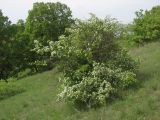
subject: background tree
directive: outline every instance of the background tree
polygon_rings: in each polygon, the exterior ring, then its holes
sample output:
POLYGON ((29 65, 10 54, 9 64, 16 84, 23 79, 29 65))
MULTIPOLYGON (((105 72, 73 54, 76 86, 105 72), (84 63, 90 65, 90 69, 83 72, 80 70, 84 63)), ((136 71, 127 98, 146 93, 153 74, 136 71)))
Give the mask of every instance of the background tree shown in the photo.
POLYGON ((65 34, 65 28, 67 28, 71 26, 74 22, 72 18, 71 11, 66 5, 59 3, 46 3, 40 2, 42 3, 36 3, 33 5, 33 9, 29 11, 29 14, 26 21, 20 20, 15 24, 11 24, 11 23, 5 15, 4 17, 1 11, 0 12, 0 39, 1 43, 0 52, 0 79, 4 79, 10 76, 16 75, 19 72, 26 69, 26 68, 30 68, 33 72, 37 72, 46 70, 51 69, 53 64, 51 64, 49 54, 47 53, 43 56, 37 54, 32 50, 34 47, 34 40, 38 40, 40 42, 44 45, 47 44, 47 40, 53 41, 57 41, 59 36, 63 34, 65 34))
MULTIPOLYGON (((37 40, 44 45, 45 45, 49 42, 47 41, 57 41, 59 36, 63 34, 65 34, 65 29, 71 27, 74 21, 73 21, 71 12, 70 8, 65 5, 58 2, 56 3, 45 3, 42 2, 38 3, 34 3, 33 8, 33 9, 29 11, 29 14, 26 21, 25 33, 29 34, 30 36, 30 41, 33 43, 34 40, 37 40)), ((36 53, 31 57, 36 58, 34 63, 33 61, 32 64, 33 65, 34 65, 36 69, 36 71, 41 71, 52 68, 52 65, 54 64, 50 64, 50 58, 48 53, 42 56, 38 55, 36 55, 36 53), (44 63, 48 66, 44 66, 43 64, 44 63)), ((32 49, 34 48, 32 45, 32 49)))
POLYGON ((40 41, 41 43, 46 44, 48 40, 53 41, 57 41, 59 36, 65 33, 65 28, 66 28, 70 27, 73 22, 71 13, 72 13, 70 9, 64 4, 58 3, 60 2, 54 3, 46 3, 40 2, 42 3, 34 3, 33 8, 33 9, 29 11, 29 14, 26 21, 26 32, 30 34, 31 35, 31 39, 40 41))
POLYGON ((13 37, 14 41, 12 43, 12 60, 14 63, 15 68, 14 69, 14 73, 17 73, 21 71, 26 69, 27 68, 31 68, 31 66, 29 64, 34 60, 36 59, 32 59, 33 57, 33 52, 31 51, 32 45, 31 41, 30 40, 29 34, 25 33, 25 22, 22 20, 17 20, 19 21, 15 24, 12 24, 13 29, 14 27, 15 33, 13 37))
POLYGON ((4 16, 1 10, 0 11, 0 45, 1 43, 0 48, 0 79, 6 78, 8 75, 10 71, 11 68, 12 70, 11 61, 12 60, 9 60, 10 53, 11 49, 11 38, 12 34, 11 23, 8 19, 8 17, 4 16))
POLYGON ((24 28, 25 26, 24 21, 20 20, 16 23, 18 24, 11 24, 11 23, 8 19, 8 17, 3 16, 2 12, 0 10, 0 26, 1 24, 0 31, 0 38, 1 42, 0 51, 0 79, 6 79, 10 76, 12 76, 19 72, 20 71, 24 69, 21 69, 25 67, 23 66, 28 63, 28 60, 25 58, 28 58, 28 55, 23 56, 25 55, 24 54, 28 53, 28 52, 30 49, 27 43, 28 41, 28 39, 24 40, 26 38, 23 36, 22 38, 22 36, 24 32, 24 28), (27 49, 25 48, 29 48, 29 50, 25 52, 23 52, 27 49), (23 40, 20 40, 20 38, 23 39, 23 40))
POLYGON ((132 28, 133 32, 133 37, 132 39, 137 43, 149 42, 159 40, 160 32, 160 6, 156 6, 154 7, 150 10, 146 10, 146 11, 141 10, 137 12, 136 11, 136 16, 137 16, 134 20, 132 28))

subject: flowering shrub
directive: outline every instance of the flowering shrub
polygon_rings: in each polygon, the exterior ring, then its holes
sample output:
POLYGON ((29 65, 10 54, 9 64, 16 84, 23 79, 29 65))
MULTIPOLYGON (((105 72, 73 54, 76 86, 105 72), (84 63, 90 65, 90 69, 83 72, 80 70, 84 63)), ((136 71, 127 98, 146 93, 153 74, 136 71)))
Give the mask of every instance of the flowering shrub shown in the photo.
POLYGON ((89 107, 92 107, 103 104, 109 98, 113 95, 135 83, 136 81, 136 76, 134 72, 136 70, 137 64, 127 53, 126 51, 122 49, 116 44, 115 40, 118 38, 117 23, 114 19, 107 18, 104 20, 99 19, 93 15, 88 21, 77 21, 74 27, 66 30, 70 36, 60 36, 59 41, 53 42, 49 42, 49 46, 44 47, 36 41, 36 45, 35 49, 38 53, 43 54, 46 52, 50 52, 52 57, 59 59, 59 64, 60 70, 62 70, 64 74, 63 87, 63 91, 58 96, 67 100, 73 101, 71 102, 81 104, 85 104, 89 107))
POLYGON ((71 80, 70 77, 65 77, 64 80, 64 90, 59 96, 63 98, 66 98, 74 102, 75 103, 85 103, 90 107, 91 107, 103 104, 105 103, 106 99, 110 97, 110 95, 114 94, 120 90, 121 90, 135 83, 136 82, 135 75, 134 73, 127 71, 123 72, 119 69, 113 70, 107 67, 106 65, 98 63, 94 63, 93 66, 93 70, 89 72, 85 77, 84 74, 79 74, 78 78, 79 76, 80 81, 73 84, 71 85, 67 83, 71 80))

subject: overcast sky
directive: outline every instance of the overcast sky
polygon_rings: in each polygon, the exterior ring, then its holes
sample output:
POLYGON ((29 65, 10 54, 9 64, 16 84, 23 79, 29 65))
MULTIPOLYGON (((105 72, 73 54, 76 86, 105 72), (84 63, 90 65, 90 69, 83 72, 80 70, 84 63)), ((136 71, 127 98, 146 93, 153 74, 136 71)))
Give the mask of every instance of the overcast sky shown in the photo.
POLYGON ((0 9, 2 9, 3 13, 10 18, 11 21, 15 23, 18 19, 26 19, 28 12, 29 9, 31 9, 34 2, 42 2, 40 1, 47 2, 56 2, 58 1, 67 4, 71 9, 73 13, 73 16, 78 18, 85 19, 89 17, 89 13, 93 13, 97 15, 98 17, 102 17, 102 18, 109 15, 110 16, 116 18, 120 21, 124 23, 128 23, 132 21, 132 20, 135 16, 135 11, 142 9, 147 10, 145 9, 150 9, 154 6, 156 5, 160 5, 160 0, 0 0, 0 9))

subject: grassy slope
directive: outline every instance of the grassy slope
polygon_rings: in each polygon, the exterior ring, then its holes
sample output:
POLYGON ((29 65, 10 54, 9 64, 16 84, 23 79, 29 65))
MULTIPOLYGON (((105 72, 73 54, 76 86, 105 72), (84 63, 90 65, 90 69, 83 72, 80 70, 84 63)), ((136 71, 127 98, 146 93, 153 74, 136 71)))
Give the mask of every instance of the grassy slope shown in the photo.
POLYGON ((78 111, 72 106, 68 104, 61 102, 56 101, 57 96, 56 96, 59 90, 60 83, 58 82, 58 78, 59 74, 53 71, 47 72, 33 76, 17 81, 17 83, 25 87, 26 92, 17 95, 4 100, 0 101, 0 120, 159 120, 160 116, 159 111, 160 113, 160 43, 152 43, 140 48, 132 50, 131 54, 136 57, 139 56, 141 59, 140 71, 138 77, 140 84, 138 88, 133 90, 127 91, 123 99, 115 101, 111 104, 105 107, 100 108, 95 110, 94 109, 87 111, 78 111))

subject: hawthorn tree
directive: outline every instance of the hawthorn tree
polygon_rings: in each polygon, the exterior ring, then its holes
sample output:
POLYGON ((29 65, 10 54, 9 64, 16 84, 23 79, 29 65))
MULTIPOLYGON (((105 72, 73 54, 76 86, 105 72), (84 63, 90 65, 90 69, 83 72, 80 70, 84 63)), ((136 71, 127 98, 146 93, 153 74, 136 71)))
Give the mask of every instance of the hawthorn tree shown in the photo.
POLYGON ((101 105, 105 103, 107 99, 111 98, 122 90, 127 88, 132 85, 136 82, 136 76, 135 72, 137 64, 136 61, 131 58, 127 53, 128 52, 124 50, 116 44, 117 37, 119 32, 117 28, 118 28, 118 23, 113 19, 107 18, 104 20, 100 19, 93 15, 89 20, 85 21, 77 20, 75 26, 67 30, 70 35, 68 36, 61 36, 58 41, 50 41, 48 46, 43 46, 40 42, 36 41, 35 49, 38 53, 43 55, 46 52, 50 52, 51 57, 57 57, 59 60, 59 68, 63 71, 64 75, 63 80, 62 78, 63 84, 63 91, 58 95, 66 100, 69 100, 76 104, 80 105, 84 104, 88 107, 94 107, 98 105, 101 105))

